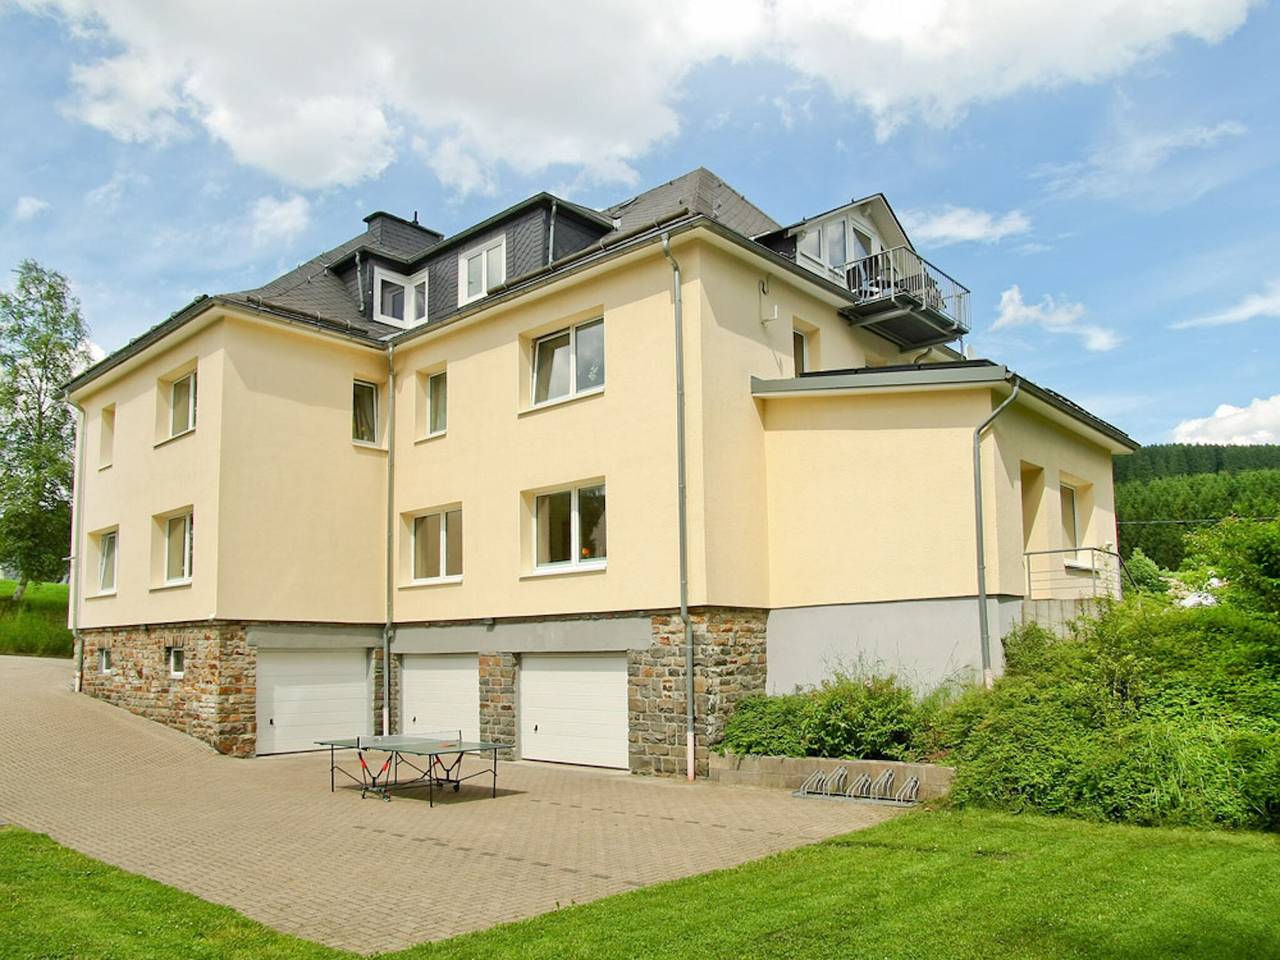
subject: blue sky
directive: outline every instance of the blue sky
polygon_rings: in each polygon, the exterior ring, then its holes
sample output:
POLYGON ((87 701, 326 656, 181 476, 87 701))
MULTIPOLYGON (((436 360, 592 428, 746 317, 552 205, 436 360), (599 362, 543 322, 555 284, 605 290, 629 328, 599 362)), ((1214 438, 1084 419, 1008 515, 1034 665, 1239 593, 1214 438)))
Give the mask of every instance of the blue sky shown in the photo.
POLYGON ((1280 10, 1244 0, 1096 0, 1032 5, 1002 0, 904 3, 703 5, 534 3, 476 32, 462 13, 411 3, 366 5, 395 29, 362 37, 344 4, 147 3, 142 0, 0 0, 0 79, 6 137, 0 139, 0 265, 32 257, 68 275, 82 298, 95 342, 110 352, 200 294, 254 286, 362 230, 365 213, 386 208, 450 233, 542 188, 600 207, 705 164, 783 223, 877 190, 885 192, 925 255, 972 290, 973 347, 1086 405, 1142 440, 1280 441, 1280 117, 1274 93, 1280 86, 1280 10))

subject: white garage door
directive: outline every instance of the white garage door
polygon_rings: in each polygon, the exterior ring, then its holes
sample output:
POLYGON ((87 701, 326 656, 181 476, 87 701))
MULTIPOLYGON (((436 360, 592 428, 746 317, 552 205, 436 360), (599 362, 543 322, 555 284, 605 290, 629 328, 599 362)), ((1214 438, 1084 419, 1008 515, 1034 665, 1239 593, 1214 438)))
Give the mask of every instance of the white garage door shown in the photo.
POLYGON ((578 764, 622 768, 628 768, 628 715, 627 660, 626 654, 524 654, 521 659, 519 685, 520 715, 520 751, 523 758, 578 764))
POLYGON ((403 733, 423 735, 440 732, 461 730, 462 739, 479 740, 479 691, 478 658, 475 654, 441 655, 408 654, 403 657, 401 678, 402 726, 403 733))
POLYGON ((257 659, 257 754, 267 754, 316 749, 315 740, 369 735, 372 731, 372 706, 367 650, 357 649, 281 650, 259 649, 257 659))

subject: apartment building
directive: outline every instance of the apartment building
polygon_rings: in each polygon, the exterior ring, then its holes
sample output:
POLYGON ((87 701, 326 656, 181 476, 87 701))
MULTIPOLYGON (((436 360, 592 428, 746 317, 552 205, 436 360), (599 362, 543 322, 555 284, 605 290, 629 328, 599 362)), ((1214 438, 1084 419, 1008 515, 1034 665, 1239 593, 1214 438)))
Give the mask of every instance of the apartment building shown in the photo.
POLYGON ((384 211, 368 215, 364 232, 258 289, 199 298, 76 378, 67 393, 82 412, 77 469, 72 619, 79 641, 81 689, 241 755, 305 750, 322 736, 452 730, 511 743, 522 758, 677 774, 701 766, 740 697, 814 682, 855 661, 896 670, 919 685, 1000 670, 1000 636, 1034 604, 1116 592, 1111 456, 1137 446, 1122 431, 999 364, 958 352, 969 325, 969 291, 918 255, 883 195, 874 194, 784 227, 703 168, 612 207, 595 211, 542 192, 450 237, 384 211))

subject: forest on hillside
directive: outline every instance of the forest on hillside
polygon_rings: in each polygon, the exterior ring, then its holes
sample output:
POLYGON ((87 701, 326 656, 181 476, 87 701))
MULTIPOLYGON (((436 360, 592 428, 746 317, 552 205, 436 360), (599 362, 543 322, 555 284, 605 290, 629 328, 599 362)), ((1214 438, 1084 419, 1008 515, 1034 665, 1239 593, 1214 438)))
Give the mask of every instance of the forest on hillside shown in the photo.
POLYGON ((1151 446, 1115 460, 1116 508, 1120 553, 1127 559, 1137 547, 1166 569, 1176 569, 1184 558, 1184 534, 1225 516, 1256 517, 1280 517, 1280 445, 1237 446, 1169 444, 1151 446))

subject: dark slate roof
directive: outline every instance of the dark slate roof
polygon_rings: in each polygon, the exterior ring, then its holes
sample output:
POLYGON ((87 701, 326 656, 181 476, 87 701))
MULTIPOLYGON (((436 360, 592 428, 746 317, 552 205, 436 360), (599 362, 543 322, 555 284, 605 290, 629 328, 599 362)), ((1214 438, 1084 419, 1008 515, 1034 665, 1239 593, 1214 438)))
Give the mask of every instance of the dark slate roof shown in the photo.
POLYGON ((780 225, 708 169, 700 167, 680 177, 607 209, 605 213, 620 221, 617 230, 624 231, 668 218, 683 208, 693 213, 702 213, 748 238, 778 229, 780 225))

